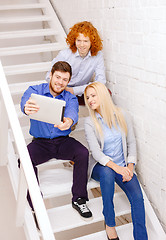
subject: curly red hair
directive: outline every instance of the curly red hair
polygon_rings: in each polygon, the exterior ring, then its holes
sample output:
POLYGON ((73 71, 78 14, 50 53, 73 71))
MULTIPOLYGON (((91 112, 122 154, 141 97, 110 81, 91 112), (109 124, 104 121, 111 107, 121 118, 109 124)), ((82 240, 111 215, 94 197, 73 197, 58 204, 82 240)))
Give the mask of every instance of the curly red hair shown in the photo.
POLYGON ((75 42, 77 37, 78 37, 79 33, 84 34, 85 38, 86 37, 88 36, 90 39, 91 45, 90 49, 91 53, 92 56, 96 56, 98 52, 98 51, 102 50, 103 46, 102 41, 99 35, 97 30, 91 23, 87 21, 83 21, 83 22, 78 23, 71 27, 66 39, 66 41, 70 48, 73 53, 75 53, 77 50, 75 42))

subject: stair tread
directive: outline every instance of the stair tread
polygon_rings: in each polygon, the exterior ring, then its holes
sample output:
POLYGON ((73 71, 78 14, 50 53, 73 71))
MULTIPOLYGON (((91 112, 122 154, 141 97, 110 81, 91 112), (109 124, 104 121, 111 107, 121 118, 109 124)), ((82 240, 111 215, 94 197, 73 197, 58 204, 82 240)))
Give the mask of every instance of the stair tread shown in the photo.
POLYGON ((34 16, 18 17, 9 17, 5 18, 5 17, 0 18, 0 24, 11 23, 18 23, 22 22, 20 23, 31 22, 35 22, 46 21, 50 21, 53 19, 50 16, 42 15, 38 16, 34 16))
POLYGON ((8 66, 4 66, 3 68, 6 76, 9 75, 13 75, 29 73, 39 72, 43 72, 48 71, 51 67, 51 62, 40 62, 38 63, 27 64, 23 64, 8 66))
POLYGON ((33 81, 17 83, 9 84, 9 88, 12 95, 19 94, 23 94, 23 93, 29 86, 43 84, 41 83, 46 83, 46 80, 40 80, 36 81, 33 81))
POLYGON ((8 56, 12 55, 27 54, 42 52, 51 51, 58 51, 62 49, 62 45, 61 44, 57 42, 58 43, 47 43, 32 45, 24 46, 14 47, 0 48, 0 56, 8 56))
MULTIPOLYGON (((120 239, 123 240, 133 240, 132 227, 132 223, 127 223, 129 224, 126 224, 116 227, 117 233, 120 239)), ((105 229, 104 231, 97 232, 90 234, 86 236, 81 237, 73 239, 74 240, 90 240, 94 239, 101 240, 108 239, 106 233, 105 229)))
MULTIPOLYGON (((71 204, 66 205, 48 210, 48 215, 52 226, 53 232, 58 232, 71 229, 73 228, 82 226, 97 222, 103 220, 102 208, 102 199, 103 198, 99 197, 98 198, 94 198, 87 202, 88 207, 89 207, 93 214, 93 218, 91 221, 87 221, 83 220, 75 209, 73 209, 71 204), (72 222, 71 219, 71 215, 72 217, 72 222)), ((121 215, 130 213, 130 206, 128 201, 124 194, 125 193, 115 193, 114 200, 115 210, 116 216, 120 216, 121 215)))
POLYGON ((55 30, 51 29, 47 28, 49 29, 38 29, 26 30, 12 31, 0 32, 0 39, 8 39, 28 37, 40 36, 57 35, 58 32, 55 30))
MULTIPOLYGON (((61 166, 59 164, 57 168, 55 167, 53 168, 40 171, 39 170, 40 188, 43 194, 43 197, 46 199, 58 196, 66 195, 71 193, 72 182, 73 176, 73 168, 71 167, 65 167, 62 165, 61 166)), ((99 183, 93 180, 92 180, 88 182, 88 189, 99 187, 99 183)), ((59 160, 54 159, 44 164, 47 166, 51 163, 53 164, 56 162, 58 164, 59 160)), ((42 166, 41 166, 42 168, 44 167, 42 166)))
POLYGON ((13 10, 24 9, 28 9, 41 8, 45 8, 46 6, 45 4, 39 3, 34 3, 32 4, 9 4, 0 6, 0 11, 7 10, 13 10))

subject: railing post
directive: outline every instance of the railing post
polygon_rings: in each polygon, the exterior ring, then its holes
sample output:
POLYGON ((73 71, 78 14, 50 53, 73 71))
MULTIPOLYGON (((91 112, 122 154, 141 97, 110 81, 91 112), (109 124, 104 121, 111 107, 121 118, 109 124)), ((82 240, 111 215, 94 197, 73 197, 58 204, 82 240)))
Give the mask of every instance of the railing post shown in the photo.
POLYGON ((16 221, 16 225, 17 227, 21 227, 22 226, 24 222, 24 218, 26 203, 27 187, 27 185, 24 173, 22 167, 22 165, 20 168, 19 183, 17 199, 17 204, 16 221))
POLYGON ((8 161, 7 155, 8 149, 8 118, 7 114, 3 100, 1 93, 1 89, 0 91, 0 128, 1 126, 0 135, 0 150, 1 148, 0 153, 0 166, 3 166, 7 165, 8 161))

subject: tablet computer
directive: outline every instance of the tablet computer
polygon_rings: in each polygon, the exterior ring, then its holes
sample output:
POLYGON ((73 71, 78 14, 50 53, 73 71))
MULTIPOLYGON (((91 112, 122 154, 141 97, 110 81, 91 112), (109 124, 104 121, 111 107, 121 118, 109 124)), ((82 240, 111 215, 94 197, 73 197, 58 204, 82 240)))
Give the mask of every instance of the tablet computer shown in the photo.
POLYGON ((38 112, 34 113, 29 115, 30 118, 36 120, 49 123, 58 125, 62 123, 63 121, 64 114, 66 102, 65 101, 53 98, 40 95, 32 93, 31 96, 31 97, 36 103, 40 107, 38 112))

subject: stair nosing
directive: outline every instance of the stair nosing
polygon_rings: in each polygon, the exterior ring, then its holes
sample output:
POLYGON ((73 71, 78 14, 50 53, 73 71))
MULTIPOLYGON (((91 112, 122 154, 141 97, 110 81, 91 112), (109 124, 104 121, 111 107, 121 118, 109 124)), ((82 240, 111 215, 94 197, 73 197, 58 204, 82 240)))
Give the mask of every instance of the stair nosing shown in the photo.
MULTIPOLYGON (((90 200, 87 204, 90 209, 94 215, 94 218, 90 221, 87 222, 87 221, 82 220, 76 210, 72 209, 72 205, 70 204, 64 205, 56 208, 48 209, 47 212, 49 216, 52 226, 53 232, 59 232, 75 228, 76 227, 80 227, 89 224, 96 223, 96 222, 104 220, 104 218, 102 213, 102 207, 103 209, 102 202, 102 197, 100 197, 91 199, 90 200), (70 213, 69 219, 68 220, 69 222, 70 223, 65 225, 65 229, 62 225, 61 227, 60 225, 60 218, 58 223, 59 225, 60 226, 54 226, 52 221, 51 219, 56 217, 57 220, 58 216, 58 213, 62 215, 61 216, 63 215, 63 211, 65 212, 69 211, 70 213), (99 211, 96 213, 94 208, 95 206, 96 208, 95 203, 99 203, 98 204, 101 208, 101 209, 98 208, 99 211), (72 212, 73 217, 72 220, 73 220, 71 223, 71 213, 72 212), (76 221, 76 223, 73 222, 76 221)), ((115 214, 116 216, 120 216, 131 212, 130 209, 129 202, 125 203, 127 204, 127 206, 126 210, 125 210, 118 212, 116 204, 117 200, 115 202, 115 214)), ((123 194, 121 193, 115 193, 114 198, 117 198, 123 194)))
POLYGON ((0 24, 11 23, 21 23, 19 22, 23 23, 28 22, 26 23, 31 22, 46 21, 50 21, 53 19, 49 16, 46 16, 42 15, 40 16, 36 16, 20 17, 14 17, 8 18, 10 17, 6 18, 0 18, 0 24))
POLYGON ((19 83, 15 83, 9 84, 9 88, 12 96, 15 95, 19 94, 23 94, 23 93, 26 89, 27 88, 29 87, 27 86, 38 85, 44 83, 46 83, 46 80, 39 80, 37 81, 28 81, 19 83))
POLYGON ((37 53, 53 51, 57 51, 61 50, 61 44, 57 43, 46 43, 41 44, 31 45, 26 46, 12 47, 4 48, 0 48, 0 56, 8 56, 15 55, 28 54, 37 53))
POLYGON ((20 38, 36 36, 46 36, 57 35, 58 32, 55 30, 49 28, 47 29, 39 29, 25 30, 4 32, 0 32, 0 39, 20 38))
POLYGON ((13 4, 9 4, 2 6, 0 6, 0 11, 13 10, 20 10, 31 9, 42 8, 46 8, 46 5, 42 3, 35 3, 33 4, 15 4, 11 5, 13 4))
POLYGON ((9 75, 14 75, 28 73, 40 72, 47 71, 49 70, 51 66, 51 62, 39 62, 37 63, 23 64, 7 66, 3 66, 4 71, 6 76, 9 75))
MULTIPOLYGON (((96 240, 96 236, 97 238, 99 234, 100 236, 99 235, 100 239, 104 237, 108 238, 107 237, 106 232, 105 230, 101 230, 103 231, 96 232, 86 235, 76 238, 72 239, 75 240, 79 240, 90 239, 94 239, 94 236, 96 240), (102 233, 102 237, 101 235, 102 233)), ((116 226, 116 230, 118 234, 119 231, 126 230, 126 228, 127 228, 131 229, 132 227, 132 223, 130 222, 131 223, 127 223, 122 225, 116 226)))

